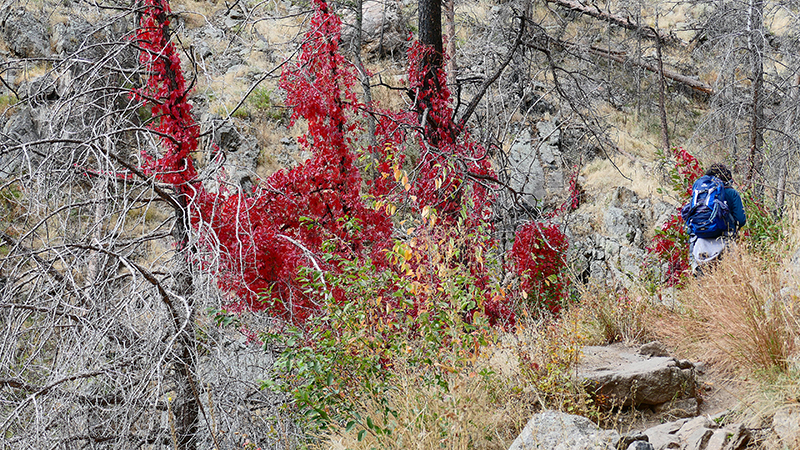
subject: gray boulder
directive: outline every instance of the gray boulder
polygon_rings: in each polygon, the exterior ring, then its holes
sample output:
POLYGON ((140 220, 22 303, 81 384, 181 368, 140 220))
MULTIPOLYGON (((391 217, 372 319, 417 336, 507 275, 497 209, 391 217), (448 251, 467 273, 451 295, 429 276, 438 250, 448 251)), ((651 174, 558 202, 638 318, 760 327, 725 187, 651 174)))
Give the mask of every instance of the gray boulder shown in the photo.
POLYGON ((69 20, 64 23, 56 23, 53 28, 53 47, 56 54, 63 55, 69 55, 79 50, 92 36, 91 32, 92 26, 84 18, 73 16, 69 20))
POLYGON ((202 121, 210 127, 210 140, 225 154, 224 168, 228 179, 246 191, 251 190, 253 181, 256 177, 256 169, 260 152, 257 141, 254 137, 239 131, 234 120, 226 121, 215 115, 206 115, 202 121))
POLYGON ((642 212, 638 206, 639 200, 637 194, 628 188, 622 187, 617 187, 610 197, 610 203, 604 214, 604 224, 607 232, 607 236, 626 245, 642 246, 643 225, 642 212))
POLYGON ((23 9, 18 9, 9 14, 2 25, 2 36, 11 51, 17 56, 23 58, 40 58, 49 56, 50 52, 49 37, 46 26, 31 13, 23 9))
POLYGON ((525 126, 518 133, 505 155, 506 159, 502 164, 501 177, 515 191, 520 194, 520 204, 509 205, 515 208, 557 208, 566 199, 565 186, 567 184, 559 147, 561 134, 557 118, 546 118, 535 123, 533 127, 525 126))
POLYGON ((0 135, 0 148, 7 151, 0 153, 0 178, 6 178, 13 175, 26 158, 30 158, 33 156, 27 153, 24 144, 41 139, 34 121, 32 111, 28 108, 23 108, 14 114, 4 126, 0 135))
POLYGON ((510 169, 508 185, 518 193, 524 193, 522 200, 525 204, 532 207, 538 205, 543 201, 546 194, 544 169, 538 159, 535 151, 532 137, 530 131, 526 128, 517 137, 512 144, 508 152, 508 164, 510 169))
POLYGON ((652 427, 644 432, 647 436, 654 450, 680 449, 685 450, 743 450, 751 442, 751 435, 748 429, 741 424, 733 424, 722 426, 704 416, 700 416, 693 419, 683 419, 652 427))
POLYGON ((630 288, 641 275, 643 264, 647 256, 645 248, 647 243, 646 234, 648 229, 659 228, 669 219, 676 208, 664 202, 654 202, 647 198, 641 198, 631 189, 621 186, 614 189, 607 197, 605 207, 599 220, 593 219, 591 226, 585 226, 585 219, 578 217, 580 213, 571 214, 566 222, 568 226, 567 233, 570 239, 569 261, 581 281, 614 288, 619 286, 630 288))
POLYGON ((615 450, 621 436, 615 431, 601 429, 587 418, 554 411, 546 411, 535 415, 531 418, 522 432, 510 446, 508 450, 615 450))
POLYGON ((692 364, 687 361, 679 361, 669 356, 645 356, 653 353, 654 344, 649 344, 642 355, 641 349, 618 344, 609 346, 597 347, 593 346, 585 347, 583 351, 584 356, 579 366, 579 372, 586 386, 609 407, 651 405, 661 405, 679 399, 694 398, 696 381, 692 364))
MULTIPOLYGON (((407 38, 410 30, 408 19, 403 16, 399 3, 391 1, 383 2, 368 0, 363 2, 362 13, 362 38, 363 48, 368 54, 381 57, 392 56, 401 56, 405 54, 408 42, 407 38)), ((357 36, 355 27, 356 19, 354 12, 349 12, 343 16, 344 27, 341 39, 345 48, 353 50, 357 44, 357 36)))

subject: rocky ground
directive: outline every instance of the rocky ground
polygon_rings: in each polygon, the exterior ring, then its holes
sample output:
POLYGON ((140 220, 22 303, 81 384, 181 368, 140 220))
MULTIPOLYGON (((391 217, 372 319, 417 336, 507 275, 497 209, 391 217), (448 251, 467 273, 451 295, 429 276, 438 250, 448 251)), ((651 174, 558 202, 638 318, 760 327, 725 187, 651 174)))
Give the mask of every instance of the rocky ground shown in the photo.
MULTIPOLYGON (((535 415, 512 446, 509 450, 540 449, 567 450, 589 449, 662 450, 671 449, 694 450, 741 450, 761 445, 765 437, 761 430, 733 419, 729 414, 738 403, 735 388, 707 371, 704 364, 672 358, 660 342, 653 342, 640 346, 620 344, 584 347, 578 369, 578 376, 594 395, 595 401, 609 412, 616 422, 613 429, 602 429, 586 418, 549 410, 535 415)), ((769 436, 773 445, 780 445, 774 436, 769 436)))

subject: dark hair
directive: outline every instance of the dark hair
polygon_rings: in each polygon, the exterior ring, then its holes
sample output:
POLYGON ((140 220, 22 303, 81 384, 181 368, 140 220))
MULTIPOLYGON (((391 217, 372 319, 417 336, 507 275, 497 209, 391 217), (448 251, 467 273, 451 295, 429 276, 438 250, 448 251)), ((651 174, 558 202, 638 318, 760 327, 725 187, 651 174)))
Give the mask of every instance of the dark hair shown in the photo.
POLYGON ((707 175, 716 177, 723 181, 726 185, 732 181, 731 171, 723 164, 719 163, 713 163, 710 167, 705 173, 707 175))

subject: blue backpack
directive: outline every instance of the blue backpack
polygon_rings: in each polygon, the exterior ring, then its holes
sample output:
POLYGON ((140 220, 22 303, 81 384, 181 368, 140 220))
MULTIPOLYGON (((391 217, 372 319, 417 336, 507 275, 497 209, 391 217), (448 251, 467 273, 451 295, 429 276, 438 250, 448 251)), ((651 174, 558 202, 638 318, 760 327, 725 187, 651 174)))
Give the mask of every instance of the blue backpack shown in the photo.
POLYGON ((681 214, 689 230, 698 237, 706 239, 719 237, 729 230, 729 226, 733 221, 731 213, 724 196, 724 184, 719 178, 705 175, 695 181, 692 188, 692 200, 682 208, 681 214))

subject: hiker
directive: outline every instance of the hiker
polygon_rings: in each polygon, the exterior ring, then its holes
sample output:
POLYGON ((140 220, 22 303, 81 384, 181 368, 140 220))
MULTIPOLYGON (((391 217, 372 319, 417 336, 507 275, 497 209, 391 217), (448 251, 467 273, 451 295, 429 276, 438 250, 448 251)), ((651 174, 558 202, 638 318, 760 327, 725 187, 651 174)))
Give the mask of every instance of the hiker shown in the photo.
POLYGON ((730 170, 723 164, 716 163, 711 165, 704 175, 696 180, 692 188, 692 200, 682 208, 682 214, 690 234, 690 250, 692 271, 696 274, 699 270, 699 266, 706 264, 718 259, 725 247, 736 235, 739 229, 745 225, 746 217, 740 195, 731 185, 732 179, 730 170))

